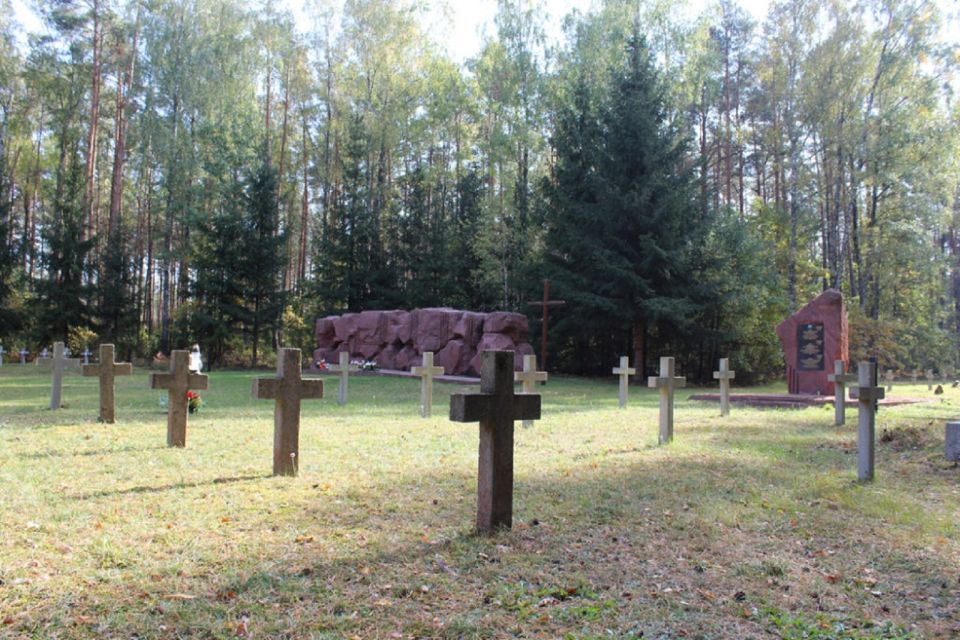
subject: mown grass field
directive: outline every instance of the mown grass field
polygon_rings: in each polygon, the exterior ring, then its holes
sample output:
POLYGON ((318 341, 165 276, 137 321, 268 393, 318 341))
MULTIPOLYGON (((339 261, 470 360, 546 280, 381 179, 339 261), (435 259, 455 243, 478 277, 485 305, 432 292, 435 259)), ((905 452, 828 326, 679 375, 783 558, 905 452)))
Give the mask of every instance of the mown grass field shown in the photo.
MULTIPOLYGON (((48 412, 49 380, 46 372, 8 365, 0 369, 0 637, 9 638, 818 638, 954 638, 960 636, 960 470, 943 458, 943 423, 960 412, 960 390, 950 388, 932 404, 883 409, 878 424, 877 482, 866 486, 855 483, 856 411, 850 408, 846 428, 834 428, 832 407, 798 410, 735 409, 721 419, 717 406, 678 400, 674 444, 657 447, 657 398, 651 390, 632 388, 629 409, 618 410, 616 380, 553 379, 544 388, 543 421, 516 434, 515 529, 482 539, 473 535, 478 427, 446 420, 447 396, 463 387, 437 384, 433 419, 419 419, 417 381, 364 376, 351 380, 349 405, 336 405, 336 380, 328 379, 325 400, 304 404, 299 478, 271 478, 272 403, 249 399, 250 373, 212 373, 202 412, 191 417, 186 450, 165 448, 165 416, 143 370, 117 381, 117 425, 97 424, 96 379, 66 378, 63 411, 48 412)), ((896 394, 933 397, 923 385, 897 387, 896 394)))

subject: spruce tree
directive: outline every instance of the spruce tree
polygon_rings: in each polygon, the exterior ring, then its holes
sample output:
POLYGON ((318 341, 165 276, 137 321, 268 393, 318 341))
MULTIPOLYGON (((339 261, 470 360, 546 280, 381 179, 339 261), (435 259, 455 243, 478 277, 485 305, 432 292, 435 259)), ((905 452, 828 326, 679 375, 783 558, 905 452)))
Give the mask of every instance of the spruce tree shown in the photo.
POLYGON ((122 231, 119 229, 110 234, 104 256, 102 269, 98 283, 99 294, 98 315, 99 332, 101 340, 116 343, 120 352, 128 352, 136 346, 138 322, 136 303, 133 287, 133 265, 126 248, 122 231))

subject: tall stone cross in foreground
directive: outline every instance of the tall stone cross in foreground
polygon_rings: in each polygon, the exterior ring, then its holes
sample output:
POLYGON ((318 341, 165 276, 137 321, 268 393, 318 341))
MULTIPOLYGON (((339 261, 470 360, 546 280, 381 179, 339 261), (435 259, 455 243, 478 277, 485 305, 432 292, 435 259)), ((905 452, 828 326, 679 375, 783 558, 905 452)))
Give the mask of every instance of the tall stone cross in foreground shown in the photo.
POLYGON ((513 394, 513 370, 514 354, 510 351, 485 351, 482 358, 481 373, 481 394, 456 394, 451 396, 450 419, 456 422, 479 422, 479 455, 476 530, 481 533, 487 533, 499 528, 510 528, 512 524, 514 421, 520 419, 540 419, 541 396, 529 394, 513 394))
POLYGON ((133 371, 132 363, 115 363, 115 346, 111 344, 101 344, 99 348, 99 363, 82 365, 82 375, 86 377, 99 377, 99 387, 100 409, 99 418, 101 422, 111 424, 115 422, 115 376, 132 375, 133 371))
POLYGON ((659 444, 671 443, 673 439, 673 398, 675 389, 685 387, 686 383, 685 377, 674 376, 674 357, 660 357, 660 375, 648 377, 648 387, 659 389, 660 397, 659 426, 659 444))
POLYGON ((255 378, 252 384, 252 397, 258 399, 275 399, 274 455, 273 468, 273 475, 296 476, 299 465, 299 443, 300 405, 302 399, 319 399, 323 397, 323 381, 313 379, 305 380, 301 378, 301 350, 292 348, 282 348, 278 354, 277 365, 277 374, 275 378, 255 378))
POLYGON ((348 385, 349 373, 353 371, 358 371, 360 367, 350 364, 350 353, 341 351, 339 354, 339 364, 328 367, 331 371, 338 372, 340 379, 338 393, 338 404, 343 405, 347 404, 348 385))
POLYGON ((729 415, 730 409, 730 382, 735 376, 735 372, 729 369, 729 358, 721 358, 719 364, 719 371, 713 372, 713 378, 719 380, 720 392, 720 402, 721 416, 725 416, 729 415))
POLYGON ((192 390, 205 390, 209 387, 207 375, 196 374, 189 372, 189 352, 185 350, 174 350, 171 355, 169 373, 155 373, 150 375, 150 389, 168 389, 168 414, 167 447, 186 447, 186 436, 188 405, 187 391, 192 390))
POLYGON ((869 362, 860 362, 858 370, 858 406, 859 410, 858 419, 858 479, 863 482, 874 480, 875 452, 875 419, 878 400, 885 398, 885 392, 883 387, 877 386, 876 377, 876 364, 869 362))
POLYGON ((848 383, 856 382, 858 379, 857 375, 844 373, 844 362, 841 360, 834 360, 834 373, 827 376, 828 380, 834 383, 835 395, 835 425, 839 426, 845 424, 845 415, 846 389, 848 383))
POLYGON ((619 376, 619 407, 622 409, 626 407, 629 381, 629 376, 636 374, 636 369, 629 367, 629 358, 626 356, 620 356, 620 365, 612 370, 612 373, 619 376))
POLYGON ((50 408, 52 410, 60 409, 62 405, 62 382, 66 367, 69 365, 78 363, 79 361, 68 357, 69 350, 65 349, 64 342, 55 342, 54 346, 52 364, 52 378, 50 408))
POLYGON ((438 366, 434 366, 433 361, 434 356, 433 352, 424 352, 422 355, 422 366, 417 366, 411 367, 411 373, 421 377, 421 392, 420 415, 425 418, 430 417, 432 409, 433 383, 433 377, 443 375, 445 371, 443 367, 438 366))
MULTIPOLYGON (((548 379, 548 374, 544 371, 537 371, 536 355, 525 355, 523 359, 523 372, 514 372, 514 382, 522 382, 522 391, 529 394, 536 393, 536 382, 546 382, 548 379)), ((521 424, 525 428, 529 428, 533 426, 533 420, 524 419, 521 424)))

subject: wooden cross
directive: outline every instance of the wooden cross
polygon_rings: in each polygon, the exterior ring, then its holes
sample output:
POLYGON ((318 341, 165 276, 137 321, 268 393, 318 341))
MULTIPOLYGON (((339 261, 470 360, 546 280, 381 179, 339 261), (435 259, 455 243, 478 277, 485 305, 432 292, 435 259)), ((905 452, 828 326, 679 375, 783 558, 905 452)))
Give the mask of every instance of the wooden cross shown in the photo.
POLYGON ((673 398, 675 388, 681 388, 686 386, 686 378, 674 376, 674 357, 660 357, 660 376, 650 376, 648 380, 648 387, 659 389, 660 397, 659 426, 659 444, 664 444, 673 441, 673 398))
POLYGON ((719 380, 720 392, 720 400, 721 416, 725 416, 729 415, 730 407, 730 382, 735 376, 735 372, 729 369, 729 358, 720 358, 719 371, 713 372, 713 378, 719 380))
POLYGON ((20 357, 20 362, 21 366, 26 364, 26 359, 29 354, 30 353, 28 349, 24 348, 23 347, 19 353, 20 357))
POLYGON ((513 394, 513 371, 514 353, 510 351, 485 351, 482 358, 481 373, 481 394, 456 394, 451 396, 450 419, 457 422, 479 422, 478 490, 476 528, 479 533, 487 533, 501 527, 510 528, 512 524, 513 468, 514 442, 514 421, 520 419, 539 419, 541 414, 541 397, 534 394, 513 394))
POLYGON ((338 404, 343 405, 347 404, 347 397, 349 373, 361 369, 356 365, 350 364, 349 359, 351 355, 347 352, 340 351, 339 356, 339 365, 332 365, 328 368, 334 372, 339 372, 340 381, 338 392, 338 404))
POLYGON ((168 389, 168 414, 167 447, 185 447, 186 443, 187 418, 189 401, 186 394, 191 389, 204 390, 208 389, 208 379, 206 375, 190 373, 188 366, 189 362, 189 352, 184 350, 174 350, 171 355, 169 373, 155 373, 150 375, 150 389, 168 389))
POLYGON ((541 306, 541 331, 542 335, 541 356, 541 362, 544 372, 547 368, 547 341, 549 318, 549 307, 565 305, 567 301, 561 300, 549 300, 549 279, 543 279, 543 297, 541 302, 528 302, 527 304, 531 306, 541 306))
POLYGON ((935 379, 934 369, 927 369, 925 372, 925 377, 928 382, 928 391, 933 389, 933 383, 935 379))
POLYGON ((875 451, 875 419, 877 402, 885 397, 884 387, 876 386, 876 364, 869 362, 859 362, 858 372, 858 479, 863 482, 872 481, 874 477, 875 451))
POLYGON ((301 378, 301 350, 292 348, 281 348, 277 361, 277 375, 273 378, 255 378, 252 383, 252 397, 258 399, 275 399, 275 410, 273 475, 296 476, 299 465, 299 432, 301 399, 319 399, 323 397, 323 380, 301 378))
POLYGON ((893 383, 895 379, 895 372, 891 369, 887 369, 884 376, 886 383, 886 390, 891 393, 893 388, 893 383))
POLYGON ((433 377, 445 374, 444 368, 439 366, 434 366, 433 359, 434 355, 433 352, 424 352, 422 355, 422 366, 415 366, 411 367, 411 373, 421 377, 421 392, 420 415, 425 418, 431 417, 433 387, 433 377))
POLYGON ((629 367, 629 358, 626 356, 620 356, 620 366, 613 369, 612 374, 620 376, 619 385, 619 407, 622 409, 626 407, 629 381, 629 376, 636 374, 636 369, 629 367))
POLYGON ((92 354, 87 346, 85 346, 85 350, 83 351, 81 355, 83 356, 84 360, 83 359, 83 364, 89 364, 89 358, 92 354))
MULTIPOLYGON (((522 389, 524 393, 535 393, 537 382, 545 383, 548 379, 548 374, 544 371, 537 371, 536 359, 536 355, 525 355, 523 359, 523 372, 514 372, 514 382, 522 382, 522 389)), ((525 428, 529 428, 533 426, 533 420, 524 419, 521 424, 525 428)))
POLYGON ((61 398, 62 394, 62 382, 66 367, 69 365, 76 364, 77 360, 69 358, 69 350, 65 346, 63 342, 55 342, 52 363, 52 379, 50 409, 54 410, 62 408, 61 398))
POLYGON ((828 375, 828 381, 833 382, 835 386, 835 425, 839 426, 845 424, 845 415, 846 387, 847 383, 857 382, 858 377, 853 374, 848 374, 844 372, 844 362, 841 360, 835 360, 835 372, 828 375))
POLYGON ((99 390, 100 408, 99 418, 101 422, 111 424, 115 423, 115 376, 131 375, 133 371, 131 363, 115 363, 115 346, 111 344, 101 344, 99 348, 99 364, 85 364, 82 368, 82 376, 87 377, 99 377, 99 390))

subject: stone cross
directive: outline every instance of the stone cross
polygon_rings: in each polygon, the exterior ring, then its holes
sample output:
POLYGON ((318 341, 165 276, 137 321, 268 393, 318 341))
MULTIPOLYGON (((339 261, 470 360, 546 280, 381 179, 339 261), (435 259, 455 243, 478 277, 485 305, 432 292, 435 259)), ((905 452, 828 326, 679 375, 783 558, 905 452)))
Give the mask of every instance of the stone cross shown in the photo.
POLYGON ((115 346, 111 344, 101 344, 99 348, 99 364, 85 364, 82 368, 82 376, 87 377, 99 377, 99 387, 100 409, 99 418, 101 422, 111 424, 115 422, 115 376, 132 375, 133 371, 131 363, 115 363, 115 346))
POLYGON ((661 357, 660 362, 660 377, 652 376, 648 377, 648 387, 659 389, 660 397, 659 426, 659 444, 664 444, 673 441, 673 398, 675 388, 682 388, 686 386, 686 381, 685 377, 674 376, 674 357, 661 357))
POLYGON ((292 348, 281 348, 277 360, 277 375, 273 378, 255 378, 252 384, 252 397, 258 399, 275 399, 275 410, 273 475, 297 476, 299 464, 299 443, 300 405, 302 399, 319 399, 323 397, 323 381, 314 379, 301 379, 301 350, 292 348))
POLYGON ((513 470, 514 442, 514 421, 520 419, 539 420, 541 413, 541 397, 535 394, 513 394, 513 371, 514 353, 510 351, 485 351, 482 356, 481 375, 481 392, 477 394, 456 394, 451 396, 450 419, 456 422, 479 422, 479 452, 476 530, 481 533, 487 533, 501 527, 510 528, 512 524, 513 470))
POLYGON ((6 352, 2 345, 0 345, 0 367, 2 367, 4 363, 4 355, 6 352))
POLYGON ((860 362, 858 372, 858 405, 859 411, 858 434, 858 480, 866 482, 874 479, 875 444, 875 421, 877 402, 885 396, 884 388, 876 385, 876 364, 869 362, 860 362))
POLYGON ((150 389, 167 389, 169 398, 167 405, 168 420, 167 429, 167 447, 186 447, 186 438, 188 403, 187 392, 192 389, 203 390, 208 389, 208 379, 206 375, 191 373, 188 368, 189 358, 189 352, 182 350, 174 350, 171 355, 169 373, 155 373, 150 375, 150 389))
POLYGON ((845 424, 845 419, 846 385, 857 381, 857 376, 853 374, 848 374, 844 373, 844 362, 841 360, 835 360, 834 373, 827 376, 828 380, 834 383, 835 389, 835 425, 839 426, 845 424))
POLYGON ((93 353, 89 351, 89 348, 85 346, 85 350, 84 351, 81 355, 82 355, 84 359, 83 364, 89 364, 89 357, 94 354, 91 354, 93 353))
POLYGON ((935 379, 934 369, 927 369, 925 372, 925 377, 928 382, 928 391, 933 389, 933 383, 935 379))
POLYGON ((20 357, 20 362, 21 366, 26 364, 26 359, 29 354, 30 353, 28 349, 24 348, 23 347, 19 353, 20 357))
MULTIPOLYGON (((535 394, 537 382, 546 382, 548 379, 548 374, 544 371, 537 371, 536 355, 525 355, 523 359, 523 372, 514 372, 514 382, 522 382, 522 389, 524 393, 535 394)), ((529 428, 533 426, 533 420, 524 419, 521 424, 525 428, 529 428)))
POLYGON ((886 382, 886 391, 891 392, 893 388, 893 384, 895 380, 895 373, 893 369, 887 369, 884 374, 884 378, 886 382))
POLYGON ((721 416, 725 416, 729 415, 730 409, 730 382, 735 376, 735 372, 729 369, 729 358, 720 358, 719 371, 713 372, 713 378, 719 380, 720 392, 720 400, 721 416))
POLYGON ((63 342, 55 342, 54 346, 52 364, 52 375, 51 398, 49 408, 52 410, 60 409, 62 405, 61 399, 62 395, 62 382, 66 367, 77 362, 69 358, 69 349, 66 349, 63 342))
POLYGON ((39 357, 45 359, 50 357, 50 353, 47 347, 44 347, 39 354, 39 357))
POLYGON ((338 404, 343 405, 347 403, 348 380, 350 371, 357 371, 360 369, 357 365, 349 364, 350 353, 341 351, 339 354, 339 365, 333 365, 329 366, 330 371, 339 372, 340 381, 338 392, 338 404))
POLYGON ((612 374, 620 376, 619 385, 619 408, 626 408, 628 391, 629 376, 636 374, 636 369, 629 367, 629 358, 626 356, 620 356, 620 365, 612 370, 612 374))
POLYGON ((945 456, 948 461, 960 462, 960 421, 947 421, 945 425, 945 456))
POLYGON ((920 373, 921 372, 917 369, 916 369, 910 374, 912 383, 916 383, 920 373))
POLYGON ((433 360, 434 356, 433 352, 424 352, 422 355, 422 366, 415 366, 411 367, 411 373, 421 378, 421 393, 420 416, 426 418, 431 416, 433 388, 433 377, 443 375, 445 371, 443 367, 435 366, 433 360))

